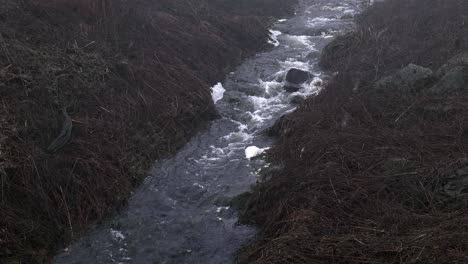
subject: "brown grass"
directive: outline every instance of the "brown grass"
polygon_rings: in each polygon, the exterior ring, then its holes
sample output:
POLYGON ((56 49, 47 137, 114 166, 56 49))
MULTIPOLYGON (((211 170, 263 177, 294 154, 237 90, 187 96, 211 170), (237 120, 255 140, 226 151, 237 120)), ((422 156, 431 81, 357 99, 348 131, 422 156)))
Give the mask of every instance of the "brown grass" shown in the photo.
POLYGON ((325 49, 321 62, 322 66, 329 71, 340 71, 359 75, 355 77, 371 82, 410 63, 427 66, 435 69, 445 63, 453 54, 468 49, 468 39, 466 35, 466 26, 468 22, 466 1, 460 0, 449 0, 445 1, 429 0, 422 4, 420 0, 391 0, 384 3, 377 3, 357 18, 358 27, 353 31, 343 36, 339 37, 325 49))
POLYGON ((462 20, 468 9, 468 3, 461 1, 389 0, 370 9, 359 18, 356 31, 339 38, 328 47, 322 62, 328 69, 341 71, 319 96, 310 99, 293 114, 282 119, 270 132, 279 136, 279 141, 269 154, 269 160, 279 166, 263 175, 266 179, 254 189, 243 211, 243 221, 259 225, 261 229, 257 239, 244 248, 239 255, 239 263, 468 263, 468 197, 466 192, 454 198, 448 195, 443 189, 458 169, 467 167, 468 94, 462 93, 450 96, 428 96, 422 91, 418 94, 403 96, 390 90, 378 92, 371 88, 371 84, 380 77, 412 62, 435 68, 457 53, 468 49, 462 42, 457 47, 451 41, 465 36, 468 31, 466 27, 450 28, 453 24, 462 20), (444 43, 438 36, 440 28, 448 28, 444 43))
MULTIPOLYGON (((79 236, 92 223, 101 220, 124 205, 129 193, 140 181, 151 164, 155 159, 168 156, 182 146, 200 126, 217 115, 211 100, 209 85, 220 80, 228 69, 243 58, 264 47, 267 35, 268 13, 245 12, 239 13, 218 7, 209 1, 161 0, 151 1, 27 1, 5 0, 0 8, 0 263, 47 263, 50 256, 57 247, 79 236), (48 146, 59 134, 62 127, 63 117, 59 110, 66 106, 73 123, 72 137, 64 147, 53 153, 47 151, 48 146)), ((278 2, 277 9, 292 3, 278 2)), ((227 6, 238 7, 234 2, 227 6)))

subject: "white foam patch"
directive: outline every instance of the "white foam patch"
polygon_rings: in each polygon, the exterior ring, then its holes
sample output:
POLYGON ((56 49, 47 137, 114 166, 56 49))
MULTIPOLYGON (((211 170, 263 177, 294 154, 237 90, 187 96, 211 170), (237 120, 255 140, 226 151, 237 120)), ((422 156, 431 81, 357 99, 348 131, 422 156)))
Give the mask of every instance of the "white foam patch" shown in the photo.
POLYGON ((202 185, 198 183, 194 183, 193 186, 195 186, 201 189, 205 189, 206 188, 202 185))
POLYGON ((120 241, 125 239, 125 237, 121 231, 119 231, 111 229, 110 232, 113 240, 116 241, 120 241))
POLYGON ((281 22, 286 22, 288 20, 286 19, 279 19, 278 22, 283 23, 281 22))
POLYGON ((332 7, 328 6, 323 6, 321 9, 324 11, 341 11, 341 12, 345 10, 347 8, 343 6, 332 7))
POLYGON ((312 81, 309 86, 308 92, 310 93, 308 94, 317 94, 322 90, 323 86, 323 80, 319 77, 314 77, 312 81))
POLYGON ((281 82, 273 81, 262 81, 264 80, 259 79, 260 88, 261 86, 264 90, 266 94, 270 94, 274 91, 279 89, 282 85, 282 83, 281 82))
POLYGON ((224 150, 222 148, 218 148, 214 146, 210 146, 210 147, 212 150, 212 154, 220 156, 223 155, 225 155, 224 150))
POLYGON ((211 88, 212 92, 212 96, 214 103, 215 103, 223 98, 225 90, 221 83, 219 83, 217 84, 211 88))
MULTIPOLYGON (((223 137, 224 140, 238 142, 245 142, 251 140, 253 137, 254 136, 250 134, 246 132, 245 132, 248 128, 248 126, 238 121, 232 120, 231 118, 231 121, 237 124, 238 124, 238 131, 234 132, 231 133, 223 137)), ((234 144, 238 144, 236 143, 231 143, 228 145, 234 144)), ((223 152, 223 156, 224 154, 224 150, 222 150, 223 152)), ((227 154, 228 156, 230 155, 228 154, 227 154)))
POLYGON ((306 46, 309 46, 310 44, 310 40, 309 42, 308 36, 301 36, 289 35, 289 37, 290 39, 306 46))
POLYGON ((244 132, 233 132, 228 135, 223 137, 226 140, 231 141, 242 142, 251 140, 253 137, 252 135, 244 132))
POLYGON ((321 37, 325 39, 329 38, 333 38, 334 37, 333 33, 322 32, 321 35, 321 37))
POLYGON ((317 51, 317 49, 315 47, 315 43, 312 43, 310 39, 312 38, 310 36, 298 35, 287 35, 287 39, 289 40, 289 44, 291 44, 294 48, 294 45, 298 45, 305 46, 311 51, 317 51))
POLYGON ((323 87, 322 83, 323 83, 322 79, 319 77, 314 77, 310 84, 304 84, 300 86, 304 89, 302 89, 299 91, 293 93, 289 96, 291 97, 299 95, 306 97, 312 95, 317 95, 321 91, 323 87))
POLYGON ((295 59, 288 59, 287 61, 281 62, 280 61, 280 66, 285 69, 296 68, 301 70, 308 71, 310 66, 308 62, 304 62, 298 61, 295 59))
POLYGON ((216 210, 217 213, 221 213, 221 212, 229 210, 231 208, 228 206, 224 207, 218 207, 216 210))
POLYGON ((264 153, 268 148, 259 148, 255 146, 250 146, 245 149, 245 154, 246 158, 250 160, 251 159, 264 153))
POLYGON ((244 124, 238 121, 231 119, 230 120, 230 121, 236 124, 238 124, 238 131, 242 132, 248 129, 247 125, 244 124))
POLYGON ((310 19, 308 19, 308 24, 309 26, 313 26, 322 25, 328 22, 335 21, 337 20, 335 18, 317 17, 316 18, 310 19))
POLYGON ((284 78, 287 72, 287 70, 281 70, 271 76, 270 78, 276 80, 280 79, 282 77, 284 78))
POLYGON ((251 117, 251 121, 257 123, 261 123, 265 122, 263 121, 272 117, 269 115, 265 116, 267 117, 260 115, 262 114, 261 111, 258 110, 253 113, 252 112, 248 112, 248 113, 251 117))
POLYGON ((282 34, 282 32, 275 30, 269 30, 270 32, 270 40, 267 42, 275 46, 276 47, 280 45, 279 41, 278 40, 278 36, 282 34))
POLYGON ((253 103, 253 105, 256 110, 259 109, 263 109, 267 107, 268 105, 268 99, 263 97, 255 96, 249 96, 249 100, 253 103))

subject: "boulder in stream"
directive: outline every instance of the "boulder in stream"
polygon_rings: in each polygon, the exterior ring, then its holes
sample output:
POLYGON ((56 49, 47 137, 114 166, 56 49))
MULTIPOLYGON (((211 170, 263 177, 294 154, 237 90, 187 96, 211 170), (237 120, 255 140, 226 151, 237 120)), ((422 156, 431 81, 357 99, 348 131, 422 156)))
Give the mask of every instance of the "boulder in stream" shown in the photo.
POLYGON ((302 70, 295 68, 291 68, 287 73, 286 77, 286 81, 291 84, 302 84, 312 79, 312 74, 307 71, 302 70))
POLYGON ((313 76, 310 72, 302 70, 296 68, 292 68, 287 72, 286 77, 286 85, 283 87, 285 91, 290 92, 297 92, 301 87, 300 85, 309 81, 313 78, 313 76))

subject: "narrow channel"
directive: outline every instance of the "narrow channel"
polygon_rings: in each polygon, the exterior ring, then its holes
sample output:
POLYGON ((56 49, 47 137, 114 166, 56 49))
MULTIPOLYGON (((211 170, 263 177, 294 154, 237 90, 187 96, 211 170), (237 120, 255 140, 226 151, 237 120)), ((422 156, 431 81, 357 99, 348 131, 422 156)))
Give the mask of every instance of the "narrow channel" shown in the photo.
POLYGON ((221 118, 212 122, 207 130, 201 132, 171 159, 158 161, 141 187, 134 192, 126 210, 72 245, 54 259, 54 263, 159 263, 163 264, 202 263, 233 263, 236 250, 256 234, 254 228, 237 224, 236 211, 226 206, 226 201, 248 190, 257 180, 257 174, 260 169, 269 166, 261 159, 248 159, 246 156, 258 154, 274 142, 261 133, 282 115, 293 110, 303 98, 320 91, 323 76, 318 67, 320 52, 336 35, 352 26, 352 17, 366 0, 303 0, 294 17, 277 21, 271 31, 271 48, 247 60, 227 76, 223 82, 213 87, 213 94, 221 118), (283 89, 286 74, 292 67, 310 72, 314 77, 310 82, 303 85, 299 91, 290 94, 283 89))

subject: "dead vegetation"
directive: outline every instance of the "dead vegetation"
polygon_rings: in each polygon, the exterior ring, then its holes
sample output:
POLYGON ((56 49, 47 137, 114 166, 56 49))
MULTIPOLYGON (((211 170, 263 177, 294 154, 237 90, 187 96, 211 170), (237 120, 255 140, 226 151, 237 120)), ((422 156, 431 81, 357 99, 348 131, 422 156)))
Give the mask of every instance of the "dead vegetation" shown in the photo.
POLYGON ((320 95, 309 100, 291 115, 281 119, 270 132, 279 136, 279 141, 269 154, 270 161, 276 164, 275 169, 264 173, 265 180, 254 189, 242 212, 242 221, 259 225, 261 230, 256 240, 247 245, 239 254, 239 263, 468 263, 468 194, 458 180, 467 178, 468 95, 466 91, 456 94, 439 96, 426 94, 424 90, 404 97, 393 90, 378 91, 372 88, 372 83, 388 73, 392 73, 411 62, 436 69, 454 55, 468 49, 463 39, 468 32, 467 28, 458 23, 464 21, 468 4, 464 1, 388 0, 374 6, 358 18, 356 30, 334 41, 327 49, 322 62, 328 69, 340 72, 320 95))
POLYGON ((420 0, 391 0, 384 3, 378 3, 371 7, 369 11, 364 13, 357 17, 356 22, 358 26, 355 30, 343 36, 339 37, 325 49, 322 57, 321 64, 326 70, 346 72, 357 75, 353 79, 360 79, 369 83, 374 81, 385 75, 412 63, 435 69, 442 65, 455 54, 468 49, 468 39, 466 35, 466 23, 468 23, 468 8, 466 2, 461 0, 453 0, 443 1, 431 0, 422 5, 420 0))
MULTIPOLYGON (((241 59, 264 47, 270 14, 266 12, 249 12, 231 2, 224 8, 218 4, 226 1, 150 0, 133 1, 79 0, 73 1, 27 1, 3 0, 0 9, 0 263, 47 263, 53 250, 81 234, 90 224, 102 219, 123 205, 130 192, 140 181, 154 160, 169 155, 184 144, 202 124, 216 116, 209 88, 212 83, 221 79, 229 68, 241 59), (244 11, 234 13, 229 7, 244 11)), ((288 9, 291 2, 281 1, 275 3, 275 10, 288 9)))

